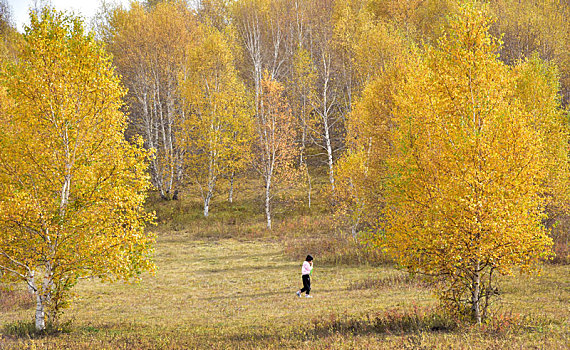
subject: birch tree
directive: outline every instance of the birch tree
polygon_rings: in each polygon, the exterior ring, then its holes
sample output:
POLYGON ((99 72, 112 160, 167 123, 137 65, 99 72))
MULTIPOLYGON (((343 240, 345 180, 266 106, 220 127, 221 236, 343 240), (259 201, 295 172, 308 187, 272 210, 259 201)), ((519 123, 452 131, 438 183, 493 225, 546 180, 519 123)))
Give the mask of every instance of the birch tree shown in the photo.
POLYGON ((261 82, 263 78, 263 72, 267 71, 272 80, 282 81, 289 71, 290 58, 293 52, 292 48, 291 31, 288 30, 290 14, 289 2, 285 0, 270 1, 266 0, 243 0, 234 2, 232 9, 233 25, 241 40, 245 56, 243 62, 242 72, 247 79, 246 80, 253 88, 255 95, 254 101, 257 115, 259 113, 263 89, 261 82))
POLYGON ((334 194, 335 188, 334 164, 336 159, 335 152, 341 149, 343 142, 344 119, 346 111, 342 96, 343 84, 340 78, 340 61, 334 46, 334 26, 332 17, 334 10, 334 2, 322 0, 318 0, 312 4, 309 15, 310 37, 310 44, 309 49, 316 75, 314 86, 315 90, 310 101, 312 110, 316 117, 317 122, 313 131, 313 144, 321 149, 326 159, 330 188, 334 194))
POLYGON ((277 192, 293 179, 295 174, 294 163, 298 156, 298 148, 294 145, 295 136, 293 130, 294 120, 284 95, 284 89, 281 84, 273 80, 266 74, 262 82, 264 93, 261 105, 261 111, 255 122, 256 133, 252 161, 252 165, 262 178, 264 186, 264 197, 267 228, 272 229, 272 200, 277 192))
POLYGON ((155 155, 150 164, 151 181, 164 200, 174 198, 183 175, 182 169, 183 151, 179 146, 175 136, 179 126, 184 122, 185 116, 179 86, 179 78, 184 76, 185 53, 195 40, 197 29, 196 21, 184 2, 178 1, 165 1, 147 7, 135 2, 131 3, 131 8, 127 10, 119 7, 111 10, 107 13, 107 23, 101 30, 109 50, 114 55, 114 62, 129 92, 127 96, 130 115, 130 134, 135 133, 143 136, 146 148, 154 150, 155 155))
POLYGON ((441 300, 453 311, 469 315, 474 322, 481 323, 488 314, 488 307, 497 289, 495 275, 510 274, 517 270, 529 272, 536 270, 539 259, 548 257, 552 242, 543 223, 546 216, 544 209, 549 201, 549 178, 552 166, 568 167, 568 132, 561 122, 558 103, 545 103, 541 113, 534 113, 517 90, 517 72, 498 60, 500 41, 489 34, 490 21, 482 7, 470 2, 462 5, 459 14, 451 17, 448 26, 436 47, 428 49, 426 55, 409 68, 405 81, 395 99, 393 141, 393 154, 388 158, 389 178, 386 194, 385 246, 400 264, 411 271, 423 273, 436 279, 441 300), (549 142, 545 142, 543 125, 559 125, 548 129, 554 139, 563 141, 554 146, 549 142), (557 162, 542 161, 556 156, 557 162))
POLYGON ((189 54, 185 79, 182 83, 183 94, 185 98, 187 119, 182 126, 178 137, 185 150, 185 172, 190 180, 198 186, 204 202, 204 216, 208 216, 211 199, 214 195, 217 181, 222 176, 231 177, 244 166, 249 157, 253 118, 244 85, 239 79, 233 65, 234 61, 229 45, 218 31, 212 28, 204 28, 203 39, 189 54))
POLYGON ((310 141, 314 135, 314 131, 316 127, 316 122, 311 103, 315 89, 316 77, 315 69, 308 50, 300 45, 293 57, 291 76, 288 81, 288 96, 290 96, 292 110, 297 120, 296 124, 297 134, 300 134, 299 167, 304 169, 307 180, 308 188, 307 195, 308 207, 311 208, 312 190, 312 180, 307 161, 308 146, 310 146, 310 141))
POLYGON ((127 121, 122 111, 124 91, 113 68, 109 56, 91 34, 86 33, 80 19, 45 8, 40 14, 31 16, 31 25, 24 35, 23 47, 18 59, 2 77, 1 82, 11 103, 2 105, 0 116, 5 129, 0 135, 0 264, 1 278, 24 281, 36 295, 35 325, 37 330, 44 330, 47 322, 55 322, 59 313, 68 303, 71 289, 81 277, 97 276, 106 280, 129 279, 154 268, 151 258, 153 236, 144 230, 145 224, 152 220, 152 216, 144 211, 143 206, 149 185, 146 171, 149 154, 139 145, 126 142, 123 135, 127 121))

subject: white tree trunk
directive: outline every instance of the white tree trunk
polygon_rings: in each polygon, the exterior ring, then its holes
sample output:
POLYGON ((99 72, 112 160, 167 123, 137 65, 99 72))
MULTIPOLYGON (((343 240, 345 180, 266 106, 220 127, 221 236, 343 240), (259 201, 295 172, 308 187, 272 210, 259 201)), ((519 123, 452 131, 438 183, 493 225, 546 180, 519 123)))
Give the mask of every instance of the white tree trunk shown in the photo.
POLYGON ((305 166, 308 182, 308 207, 310 210, 311 206, 311 202, 312 188, 312 179, 309 172, 308 165, 305 166))
POLYGON ((479 270, 480 266, 480 262, 478 260, 475 267, 476 268, 476 272, 473 279, 472 286, 472 301, 471 299, 472 306, 472 310, 473 316, 477 323, 477 324, 481 324, 480 301, 480 285, 481 273, 479 270))
POLYGON ((31 279, 29 283, 30 287, 35 291, 36 299, 35 324, 35 329, 38 331, 43 331, 46 327, 46 304, 50 297, 50 291, 52 283, 51 278, 51 268, 50 264, 47 264, 42 288, 41 290, 37 287, 36 282, 36 278, 31 279))
POLYGON ((270 205, 270 201, 271 197, 270 196, 270 191, 271 179, 269 176, 266 181, 265 202, 265 207, 267 222, 267 228, 270 229, 272 228, 271 214, 270 205))
POLYGON ((331 185, 331 189, 334 193, 335 187, 334 171, 333 162, 333 154, 332 149, 329 129, 328 122, 328 117, 324 117, 324 126, 326 147, 328 160, 329 172, 329 180, 331 185))
POLYGON ((44 312, 45 305, 44 301, 40 293, 36 292, 36 302, 35 323, 35 327, 37 331, 41 331, 45 330, 45 310, 44 312))
POLYGON ((330 87, 329 85, 330 79, 330 56, 327 60, 326 54, 322 56, 324 73, 325 78, 323 84, 322 114, 323 124, 324 130, 325 146, 327 152, 329 171, 329 180, 331 185, 331 189, 334 194, 335 188, 334 174, 333 165, 333 156, 331 138, 330 133, 330 129, 332 126, 330 111, 336 99, 334 96, 329 102, 328 96, 330 87))
POLYGON ((212 196, 212 192, 209 191, 205 197, 204 200, 204 217, 208 217, 209 213, 209 207, 212 196))
POLYGON ((228 200, 231 203, 233 203, 233 198, 234 184, 234 180, 235 172, 232 172, 230 178, 230 186, 228 200))

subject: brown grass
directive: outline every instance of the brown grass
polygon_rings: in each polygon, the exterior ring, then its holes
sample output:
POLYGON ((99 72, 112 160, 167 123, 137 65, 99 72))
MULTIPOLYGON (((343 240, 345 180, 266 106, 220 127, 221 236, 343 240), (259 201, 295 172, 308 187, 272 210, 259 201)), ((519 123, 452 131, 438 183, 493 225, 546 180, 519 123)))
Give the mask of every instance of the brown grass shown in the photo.
MULTIPOLYGON (((73 321, 71 333, 35 339, 17 338, 3 331, 0 348, 18 349, 32 347, 62 349, 104 349, 207 348, 220 349, 249 348, 410 348, 414 346, 430 348, 541 348, 564 349, 567 344, 569 311, 568 304, 570 272, 567 266, 546 265, 541 277, 516 276, 502 279, 503 289, 501 299, 497 301, 494 321, 479 329, 459 324, 435 309, 436 302, 430 291, 391 266, 323 264, 316 258, 313 276, 313 299, 297 298, 293 293, 300 285, 300 261, 291 259, 284 255, 279 242, 266 240, 223 239, 207 240, 189 238, 178 231, 159 235, 156 258, 159 269, 155 276, 145 276, 140 284, 108 284, 97 281, 84 281, 75 290, 78 296, 65 317, 73 321)), ((33 307, 2 312, 1 328, 21 320, 31 320, 33 307)))
POLYGON ((70 332, 30 339, 13 330, 24 329, 18 322, 32 322, 33 304, 26 304, 22 296, 0 297, 0 305, 11 305, 0 311, 0 349, 251 349, 527 349, 567 349, 570 330, 570 265, 545 265, 541 277, 514 276, 500 278, 501 294, 493 306, 494 313, 490 322, 480 327, 463 324, 438 310, 430 289, 419 279, 408 275, 381 259, 374 260, 353 241, 333 230, 325 208, 316 202, 313 215, 306 210, 276 212, 274 232, 265 231, 263 214, 252 188, 244 186, 236 195, 236 202, 229 204, 219 197, 212 207, 211 218, 202 218, 200 204, 186 196, 181 201, 153 203, 160 220, 156 250, 157 274, 143 276, 139 284, 109 284, 94 280, 83 281, 74 290, 77 296, 63 319, 72 321, 70 332), (300 266, 308 251, 316 257, 312 281, 314 299, 297 298, 294 293, 301 285, 300 266), (1 300, 23 300, 17 303, 1 300))
POLYGON ((32 295, 26 290, 21 288, 22 286, 0 286, 0 312, 6 312, 23 309, 27 309, 31 308, 34 304, 34 299, 32 295), (21 287, 17 289, 15 289, 16 287, 21 287))

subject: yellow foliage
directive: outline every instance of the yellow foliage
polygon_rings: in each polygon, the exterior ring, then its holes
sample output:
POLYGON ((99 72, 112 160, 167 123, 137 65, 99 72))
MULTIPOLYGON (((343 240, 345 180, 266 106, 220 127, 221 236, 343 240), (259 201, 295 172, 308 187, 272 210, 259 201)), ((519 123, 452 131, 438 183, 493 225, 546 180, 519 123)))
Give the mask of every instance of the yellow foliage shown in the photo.
POLYGON ((512 65, 520 59, 530 58, 533 54, 537 54, 543 59, 558 64, 562 91, 566 102, 570 101, 570 5, 567 1, 557 0, 529 1, 511 0, 493 0, 488 2, 493 14, 496 18, 496 22, 493 26, 493 32, 501 36, 504 44, 501 50, 501 59, 512 65))
POLYGON ((263 91, 261 103, 261 113, 256 117, 255 126, 256 135, 253 144, 252 166, 259 174, 263 180, 265 192, 265 209, 268 229, 272 228, 271 209, 271 202, 275 195, 296 182, 299 173, 294 167, 294 161, 299 154, 299 149, 295 146, 294 120, 287 100, 284 94, 284 86, 271 78, 266 71, 261 83, 263 91))
POLYGON ((410 60, 415 50, 407 47, 397 33, 391 33, 386 25, 380 24, 372 27, 363 37, 362 46, 355 46, 357 75, 366 84, 348 116, 346 142, 348 150, 336 165, 338 188, 337 198, 338 202, 335 211, 337 219, 351 227, 354 236, 358 230, 380 229, 380 214, 384 204, 384 186, 386 170, 386 160, 391 150, 390 133, 394 103, 394 97, 403 79, 406 68, 406 62, 410 60))
POLYGON ((150 154, 143 150, 140 142, 133 145, 125 141, 126 116, 121 112, 125 91, 113 69, 109 56, 90 34, 86 34, 81 20, 47 9, 31 17, 31 27, 27 29, 19 58, 1 78, 2 90, 6 89, 11 105, 2 104, 1 117, 5 127, 0 137, 0 269, 4 272, 3 277, 23 280, 37 291, 38 303, 48 307, 48 316, 53 319, 68 300, 70 290, 80 277, 97 276, 107 279, 128 279, 154 267, 151 259, 153 236, 144 230, 147 223, 153 221, 153 215, 145 212, 143 207, 150 180, 145 172, 150 154))
MULTIPOLYGON (((393 119, 395 127, 390 130, 393 150, 388 160, 389 180, 386 193, 385 226, 385 246, 398 262, 410 270, 431 275, 442 283, 440 297, 458 307, 466 303, 471 307, 473 317, 479 322, 485 315, 489 299, 493 294, 492 279, 493 273, 511 274, 515 268, 531 272, 539 259, 547 257, 552 243, 542 222, 547 199, 543 195, 550 176, 567 167, 568 158, 567 135, 560 126, 556 127, 559 106, 553 103, 539 107, 542 114, 534 113, 532 106, 524 101, 520 75, 498 60, 499 41, 489 34, 490 21, 486 15, 485 9, 472 4, 463 4, 458 15, 450 18, 448 27, 435 48, 428 48, 425 57, 409 68, 405 83, 396 95, 393 119), (554 141, 550 144, 542 135, 549 132, 554 141), (554 160, 544 161, 546 152, 554 160), (556 163, 563 168, 554 169, 556 163)), ((551 97, 549 82, 535 86, 543 95, 551 97)))
POLYGON ((130 119, 127 136, 138 134, 144 137, 145 147, 153 150, 155 155, 150 164, 151 182, 164 198, 169 199, 177 190, 182 174, 182 151, 177 142, 175 135, 184 118, 181 99, 179 78, 185 69, 186 53, 195 43, 199 34, 195 17, 183 1, 162 1, 151 7, 146 7, 137 2, 132 2, 129 9, 118 7, 108 10, 106 24, 102 26, 101 32, 109 50, 113 55, 113 61, 122 77, 122 81, 128 89, 127 99, 130 119))
POLYGON ((237 76, 230 47, 221 34, 215 29, 203 27, 203 36, 200 43, 189 50, 186 65, 188 67, 182 79, 182 95, 186 104, 185 108, 187 115, 177 136, 180 144, 185 150, 185 160, 186 172, 190 179, 199 185, 207 205, 214 192, 215 183, 219 176, 228 175, 243 168, 249 158, 253 124, 253 112, 244 86, 237 76))

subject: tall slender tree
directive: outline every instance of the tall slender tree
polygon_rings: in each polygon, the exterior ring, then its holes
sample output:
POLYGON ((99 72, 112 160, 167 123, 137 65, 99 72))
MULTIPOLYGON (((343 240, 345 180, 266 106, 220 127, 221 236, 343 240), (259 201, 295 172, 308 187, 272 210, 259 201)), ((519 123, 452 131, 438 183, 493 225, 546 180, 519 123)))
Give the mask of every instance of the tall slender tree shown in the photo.
POLYGON ((208 216, 211 199, 214 195, 217 181, 222 176, 230 177, 244 166, 249 157, 253 122, 252 113, 244 85, 238 78, 229 44, 225 41, 221 33, 214 28, 203 28, 204 33, 200 43, 188 53, 187 69, 182 86, 186 104, 186 119, 181 128, 178 138, 185 151, 185 172, 190 180, 199 187, 204 203, 204 216, 208 216))
POLYGON ((118 7, 110 9, 107 14, 106 24, 102 26, 101 31, 109 50, 113 55, 115 64, 129 92, 127 96, 130 116, 130 134, 141 134, 144 138, 146 148, 154 150, 155 157, 151 160, 150 169, 152 183, 164 199, 171 199, 179 190, 178 186, 183 176, 182 167, 183 151, 179 146, 175 136, 178 129, 185 119, 182 99, 180 95, 179 80, 184 74, 186 50, 196 41, 197 25, 194 16, 183 1, 164 1, 146 7, 133 1, 129 10, 118 7))
POLYGON ((294 120, 284 94, 284 86, 272 79, 267 72, 262 82, 264 92, 260 113, 257 117, 255 123, 256 131, 252 164, 254 168, 260 175, 264 184, 264 195, 267 229, 272 229, 272 200, 277 192, 283 189, 284 184, 290 183, 295 174, 294 163, 298 156, 298 149, 294 144, 295 136, 293 130, 294 120))

